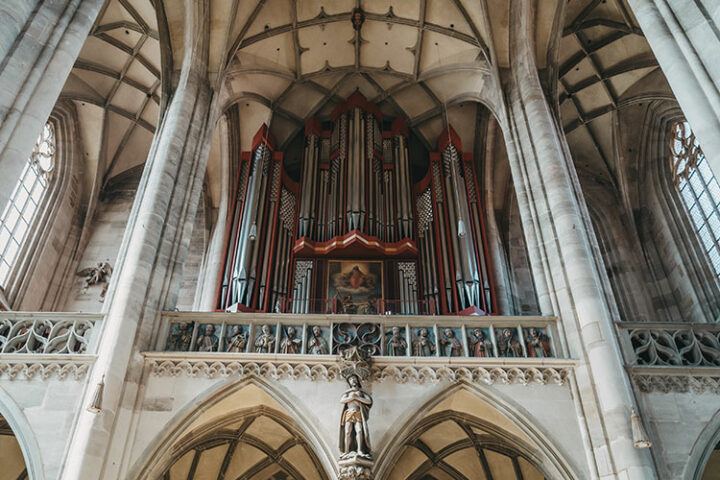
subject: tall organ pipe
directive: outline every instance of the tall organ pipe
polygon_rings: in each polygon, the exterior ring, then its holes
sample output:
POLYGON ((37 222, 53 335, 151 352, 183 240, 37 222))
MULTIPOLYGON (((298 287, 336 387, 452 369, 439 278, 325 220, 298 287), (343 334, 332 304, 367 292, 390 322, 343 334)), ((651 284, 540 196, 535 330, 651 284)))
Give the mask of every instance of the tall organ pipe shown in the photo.
POLYGON ((265 163, 270 160, 268 146, 263 143, 256 149, 249 175, 247 194, 245 198, 245 207, 239 233, 239 240, 235 270, 233 277, 235 279, 237 295, 236 302, 245 303, 251 276, 250 270, 253 256, 256 251, 255 244, 257 232, 257 213, 260 202, 263 183, 265 176, 265 163))

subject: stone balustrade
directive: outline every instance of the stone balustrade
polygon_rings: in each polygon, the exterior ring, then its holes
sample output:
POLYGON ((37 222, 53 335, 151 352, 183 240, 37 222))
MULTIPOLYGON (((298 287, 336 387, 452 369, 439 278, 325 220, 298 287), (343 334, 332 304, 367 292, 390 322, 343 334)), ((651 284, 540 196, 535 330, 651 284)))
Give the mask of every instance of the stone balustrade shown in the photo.
POLYGON ((394 315, 390 316, 269 314, 168 312, 164 314, 164 329, 158 342, 158 350, 167 352, 228 353, 291 355, 337 355, 347 346, 357 346, 375 357, 540 358, 567 358, 558 342, 556 319, 551 317, 445 316, 422 317, 394 315))
POLYGON ((11 354, 88 354, 95 353, 99 328, 103 314, 37 312, 0 312, 0 355, 11 354))
POLYGON ((631 365, 646 366, 720 367, 720 324, 662 323, 618 323, 620 337, 627 363, 631 365))
POLYGON ((618 335, 629 374, 641 392, 674 393, 685 393, 691 391, 698 393, 709 392, 720 394, 720 324, 668 323, 641 323, 622 322, 616 324, 618 335))

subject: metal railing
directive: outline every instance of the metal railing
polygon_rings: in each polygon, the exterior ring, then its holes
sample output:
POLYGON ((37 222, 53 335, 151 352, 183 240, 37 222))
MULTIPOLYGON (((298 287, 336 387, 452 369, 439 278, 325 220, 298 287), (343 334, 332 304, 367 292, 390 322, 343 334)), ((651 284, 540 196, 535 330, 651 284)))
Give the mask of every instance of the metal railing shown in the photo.
POLYGON ((0 312, 0 354, 78 354, 95 353, 99 328, 103 314, 69 313, 39 312, 0 312))
POLYGON ((225 313, 168 312, 163 314, 164 327, 157 350, 173 352, 224 352, 231 353, 335 355, 348 346, 358 346, 374 356, 402 357, 531 358, 567 358, 558 342, 557 321, 554 317, 445 316, 422 317, 397 315, 328 315, 225 313))
POLYGON ((646 366, 720 367, 720 324, 672 323, 636 323, 624 322, 616 324, 626 361, 629 365, 646 366))

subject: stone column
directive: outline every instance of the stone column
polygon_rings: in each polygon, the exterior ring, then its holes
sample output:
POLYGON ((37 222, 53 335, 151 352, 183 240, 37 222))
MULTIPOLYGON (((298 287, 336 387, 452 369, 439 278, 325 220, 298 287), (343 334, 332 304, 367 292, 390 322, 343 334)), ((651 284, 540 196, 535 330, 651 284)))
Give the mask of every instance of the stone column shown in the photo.
POLYGON ((230 166, 232 160, 230 152, 227 116, 223 115, 218 122, 220 155, 220 173, 221 188, 217 219, 212 231, 211 238, 203 262, 203 267, 198 286, 198 295, 196 295, 195 306, 198 311, 214 311, 216 307, 216 297, 224 266, 226 241, 231 198, 234 181, 230 166))
POLYGON ((101 8, 104 0, 2 0, 0 7, 0 170, 4 173, 0 178, 0 211, 3 210, 32 149, 60 94, 63 86, 101 8))
POLYGON ((628 0, 629 4, 669 83, 705 154, 715 174, 720 176, 720 90, 720 4, 715 0, 628 0))
POLYGON ((137 398, 140 393, 144 362, 141 353, 149 348, 159 329, 158 321, 162 310, 172 306, 176 297, 184 260, 187 255, 195 213, 201 193, 206 164, 217 113, 207 76, 208 23, 202 20, 207 17, 208 2, 189 2, 186 6, 184 53, 179 79, 155 136, 133 207, 121 249, 118 275, 111 296, 96 360, 89 378, 88 390, 82 402, 61 478, 68 480, 122 478, 123 455, 131 434, 137 398), (104 374, 105 381, 102 414, 98 415, 86 411, 96 385, 104 374))
POLYGON ((593 232, 586 219, 587 211, 563 133, 555 120, 540 83, 534 55, 532 1, 512 0, 510 26, 511 68, 506 88, 509 127, 506 137, 514 183, 517 190, 523 225, 532 224, 535 229, 526 232, 534 275, 547 285, 543 309, 550 305, 553 313, 559 317, 561 334, 571 357, 579 360, 574 375, 570 380, 577 400, 576 411, 587 446, 589 467, 594 477, 606 479, 657 479, 649 452, 634 448, 629 413, 634 403, 631 387, 625 372, 610 313, 601 284, 602 275, 594 261, 593 232))
POLYGON ((487 240, 490 259, 489 260, 492 267, 493 283, 498 311, 499 315, 511 315, 519 313, 512 311, 511 293, 509 272, 501 236, 498 229, 494 203, 494 167, 499 160, 494 156, 495 134, 497 127, 497 122, 491 118, 488 122, 485 138, 486 147, 483 164, 484 192, 484 206, 486 213, 486 222, 487 240))

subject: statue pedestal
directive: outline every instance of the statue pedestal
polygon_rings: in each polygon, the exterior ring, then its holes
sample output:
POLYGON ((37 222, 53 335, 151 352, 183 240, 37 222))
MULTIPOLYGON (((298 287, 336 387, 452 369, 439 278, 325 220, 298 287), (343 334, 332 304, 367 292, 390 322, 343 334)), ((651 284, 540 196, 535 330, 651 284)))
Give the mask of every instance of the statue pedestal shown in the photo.
POLYGON ((351 454, 351 455, 341 459, 338 461, 339 469, 339 480, 373 480, 372 470, 373 462, 370 458, 356 454, 351 454))

